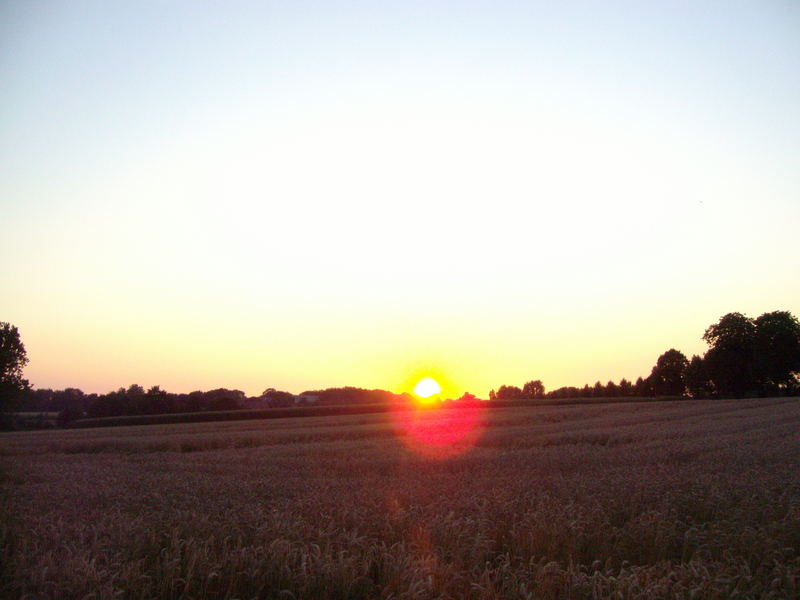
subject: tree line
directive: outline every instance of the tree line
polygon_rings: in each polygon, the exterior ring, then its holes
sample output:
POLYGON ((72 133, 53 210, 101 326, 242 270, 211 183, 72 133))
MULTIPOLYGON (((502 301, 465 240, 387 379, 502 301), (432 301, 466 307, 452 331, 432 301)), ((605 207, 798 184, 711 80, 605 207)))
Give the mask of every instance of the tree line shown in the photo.
POLYGON ((710 347, 703 356, 693 355, 690 360, 681 352, 673 348, 661 354, 647 377, 638 377, 634 383, 624 378, 617 383, 613 381, 580 387, 566 386, 546 393, 541 380, 529 381, 521 387, 506 384, 490 391, 490 399, 509 400, 549 398, 668 397, 690 397, 695 398, 800 395, 800 321, 788 311, 772 311, 752 319, 739 312, 728 313, 706 329, 702 338, 710 347))
MULTIPOLYGON (((156 385, 146 389, 137 383, 104 394, 84 393, 79 387, 56 390, 45 388, 34 389, 23 376, 23 370, 29 361, 17 327, 0 321, 0 413, 58 413, 57 424, 64 425, 76 419, 172 414, 235 410, 245 408, 281 408, 311 404, 326 406, 345 404, 376 404, 410 400, 409 396, 378 389, 369 390, 350 386, 306 391, 299 395, 268 387, 258 396, 248 397, 242 390, 221 388, 187 393, 171 393, 156 385)), ((29 425, 36 426, 35 416, 29 425)))
MULTIPOLYGON (((739 312, 728 313, 706 329, 702 338, 710 346, 703 356, 693 355, 690 360, 680 351, 672 348, 660 355, 648 376, 631 381, 624 379, 580 387, 566 386, 547 392, 541 380, 530 380, 522 386, 502 385, 489 393, 489 400, 633 397, 690 397, 694 398, 790 395, 800 395, 800 321, 788 311, 773 311, 752 319, 739 312)), ((170 393, 157 386, 146 389, 136 384, 104 394, 87 394, 75 387, 62 390, 34 389, 22 375, 28 359, 17 328, 7 323, 0 323, 0 409, 34 413, 57 412, 59 423, 65 424, 75 419, 228 410, 253 407, 276 408, 311 403, 318 405, 381 404, 410 401, 410 396, 377 389, 369 390, 350 386, 306 391, 298 396, 268 387, 260 396, 249 397, 242 391, 222 388, 188 393, 170 393)), ((475 400, 474 396, 466 393, 460 400, 475 400)))
POLYGON ((68 388, 63 390, 41 389, 26 390, 16 403, 16 410, 27 412, 58 412, 59 425, 81 418, 93 418, 209 411, 210 410, 234 410, 240 408, 240 403, 245 397, 244 391, 221 388, 208 391, 196 391, 189 393, 170 393, 155 385, 146 390, 136 383, 105 394, 85 393, 77 388, 68 388))
POLYGON ((62 390, 42 389, 26 389, 19 393, 13 405, 14 411, 26 413, 58 413, 57 423, 62 426, 76 419, 170 414, 236 410, 247 408, 281 408, 311 404, 305 398, 314 398, 313 405, 366 404, 387 403, 403 397, 384 390, 371 390, 349 387, 307 391, 297 396, 289 392, 268 388, 261 395, 248 397, 243 390, 220 388, 207 391, 195 391, 188 393, 173 393, 165 391, 159 386, 153 386, 146 390, 137 383, 105 394, 85 393, 76 387, 62 390))

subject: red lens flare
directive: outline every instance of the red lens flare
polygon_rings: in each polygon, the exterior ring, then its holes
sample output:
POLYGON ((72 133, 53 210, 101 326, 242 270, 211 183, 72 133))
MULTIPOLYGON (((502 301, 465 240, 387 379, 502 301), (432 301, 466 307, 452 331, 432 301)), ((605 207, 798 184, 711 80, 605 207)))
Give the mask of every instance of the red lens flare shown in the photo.
POLYGON ((409 404, 392 412, 392 417, 396 433, 411 451, 426 458, 445 459, 460 455, 472 448, 479 439, 485 427, 485 409, 482 402, 474 400, 437 403, 431 405, 409 404))

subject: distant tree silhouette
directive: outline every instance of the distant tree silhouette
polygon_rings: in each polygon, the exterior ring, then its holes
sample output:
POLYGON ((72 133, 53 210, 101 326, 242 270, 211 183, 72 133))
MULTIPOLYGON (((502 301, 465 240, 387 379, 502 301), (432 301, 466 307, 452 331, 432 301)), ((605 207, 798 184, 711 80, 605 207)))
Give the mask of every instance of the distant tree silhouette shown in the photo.
POLYGON ((640 376, 637 379, 634 385, 634 395, 640 397, 653 397, 655 394, 654 388, 652 382, 650 378, 645 379, 640 376))
POLYGON ((754 394, 757 388, 757 381, 755 363, 756 339, 756 327, 753 320, 738 312, 725 314, 718 322, 708 327, 702 338, 711 346, 704 358, 704 364, 717 394, 724 396, 738 396, 754 394))
POLYGON ((53 395, 54 393, 52 389, 44 389, 40 388, 29 390, 25 397, 25 403, 24 410, 35 412, 39 411, 43 412, 48 411, 56 411, 61 409, 57 409, 52 406, 53 395))
POLYGON ((68 423, 84 416, 84 400, 85 396, 82 390, 74 388, 67 388, 66 390, 54 392, 53 396, 53 400, 56 405, 61 407, 57 419, 58 426, 63 426, 68 423))
POLYGON ((729 313, 707 328, 702 338, 711 346, 703 357, 693 356, 690 362, 681 351, 672 348, 660 355, 647 378, 639 377, 632 383, 623 377, 617 385, 612 380, 604 385, 598 380, 593 386, 586 384, 581 388, 569 386, 561 387, 545 394, 542 381, 528 381, 521 390, 517 387, 504 385, 489 394, 490 399, 508 399, 520 397, 581 398, 682 396, 688 393, 693 398, 763 394, 800 394, 800 321, 788 311, 772 311, 753 320, 740 313, 729 313))
POLYGON ((512 400, 521 399, 523 396, 522 391, 519 387, 506 385, 501 385, 496 394, 496 399, 501 400, 512 400))
POLYGON ((540 398, 544 397, 545 393, 545 388, 541 380, 535 380, 533 381, 529 381, 525 383, 522 389, 522 397, 529 399, 540 398))
POLYGON ((671 349, 658 357, 656 364, 653 368, 649 379, 652 387, 656 395, 683 395, 686 389, 685 380, 685 372, 689 363, 685 355, 681 352, 675 349, 671 349))
POLYGON ((146 396, 144 388, 140 385, 136 384, 131 384, 123 396, 123 401, 126 407, 124 414, 146 414, 146 396))
POLYGON ((85 396, 83 403, 87 416, 94 418, 135 415, 146 415, 182 412, 196 412, 210 410, 231 410, 239 408, 246 394, 239 390, 230 390, 222 388, 208 391, 194 391, 188 394, 178 394, 170 393, 157 386, 152 386, 145 392, 143 387, 136 383, 126 388, 121 388, 106 394, 85 396))
POLYGON ((382 404, 396 402, 401 399, 398 395, 388 391, 379 389, 367 389, 349 386, 334 388, 328 388, 320 390, 308 390, 303 392, 301 396, 317 396, 317 405, 374 404, 382 404))
POLYGON ((173 412, 175 411, 174 401, 172 395, 161 389, 160 386, 156 385, 147 390, 144 396, 143 409, 143 414, 161 414, 173 412))
POLYGON ((184 405, 187 412, 197 412, 202 410, 202 403, 204 395, 204 392, 198 390, 189 393, 186 397, 184 405))
POLYGON ((562 389, 562 397, 569 398, 579 398, 583 396, 583 392, 580 388, 573 386, 569 386, 562 389))
POLYGON ((241 408, 241 403, 245 397, 245 393, 240 390, 231 390, 224 388, 219 388, 205 392, 208 410, 235 410, 241 408))
POLYGON ((270 407, 275 408, 292 406, 294 403, 294 395, 288 392, 277 390, 273 388, 269 388, 263 391, 260 398, 266 399, 270 407))
MULTIPOLYGON (((704 357, 694 355, 691 360, 673 347, 659 357, 648 378, 638 377, 634 384, 623 377, 617 385, 613 381, 580 387, 566 386, 546 393, 542 380, 527 381, 522 388, 505 384, 489 393, 489 400, 511 400, 549 397, 560 398, 653 397, 657 395, 682 395, 688 393, 691 397, 732 396, 800 393, 800 321, 788 311, 774 311, 763 314, 754 320, 738 312, 728 313, 706 329, 702 337, 710 346, 704 357)), ((185 394, 170 393, 155 385, 146 390, 136 383, 105 394, 86 394, 75 388, 60 390, 43 389, 33 390, 21 374, 28 359, 17 328, 7 323, 0 323, 0 409, 8 408, 12 400, 16 410, 59 412, 58 423, 64 424, 84 416, 105 417, 238 409, 246 398, 244 392, 222 388, 185 394)), ((346 386, 305 392, 301 396, 316 397, 308 401, 321 405, 411 403, 411 395, 346 386)), ((260 395, 273 407, 295 406, 296 398, 292 393, 269 388, 260 395)), ((466 393, 459 401, 474 402, 474 396, 466 393)))
POLYGON ((694 398, 705 398, 712 394, 713 390, 713 386, 708 375, 703 359, 697 355, 693 355, 685 371, 685 381, 688 392, 694 398))
POLYGON ((764 313, 755 320, 756 333, 755 338, 756 377, 764 390, 772 393, 796 386, 800 367, 800 323, 797 318, 787 311, 775 311, 768 313, 764 313))
POLYGON ((456 400, 456 402, 467 403, 474 403, 478 401, 477 397, 475 395, 468 392, 464 392, 464 394, 456 400))
POLYGON ((17 327, 5 322, 0 322, 0 410, 4 410, 10 407, 11 403, 24 394, 30 387, 29 382, 22 377, 23 370, 28 361, 26 350, 21 340, 17 327))

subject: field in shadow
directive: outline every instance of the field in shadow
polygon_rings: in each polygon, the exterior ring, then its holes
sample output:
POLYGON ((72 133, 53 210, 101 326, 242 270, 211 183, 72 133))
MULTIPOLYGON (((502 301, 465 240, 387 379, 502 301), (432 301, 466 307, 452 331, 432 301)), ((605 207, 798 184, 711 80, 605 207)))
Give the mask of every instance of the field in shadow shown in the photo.
MULTIPOLYGON (((792 399, 497 408, 481 415, 480 432, 440 459, 416 452, 391 414, 13 433, 0 435, 0 467, 2 471, 2 596, 176 598, 784 598, 797 596, 800 572, 800 403, 792 399)), ((445 417, 433 410, 421 418, 432 426, 445 417)))

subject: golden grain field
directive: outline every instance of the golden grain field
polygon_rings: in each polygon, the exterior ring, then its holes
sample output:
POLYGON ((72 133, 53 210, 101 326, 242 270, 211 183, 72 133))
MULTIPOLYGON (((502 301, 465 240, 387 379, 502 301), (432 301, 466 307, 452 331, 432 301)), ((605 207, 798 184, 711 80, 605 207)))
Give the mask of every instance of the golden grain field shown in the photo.
MULTIPOLYGON (((797 598, 800 593, 800 404, 795 398, 502 408, 483 412, 473 434, 428 452, 387 414, 0 434, 0 576, 0 598, 208 598, 559 599, 797 598)), ((453 428, 451 416, 432 410, 422 416, 423 426, 453 428)))

